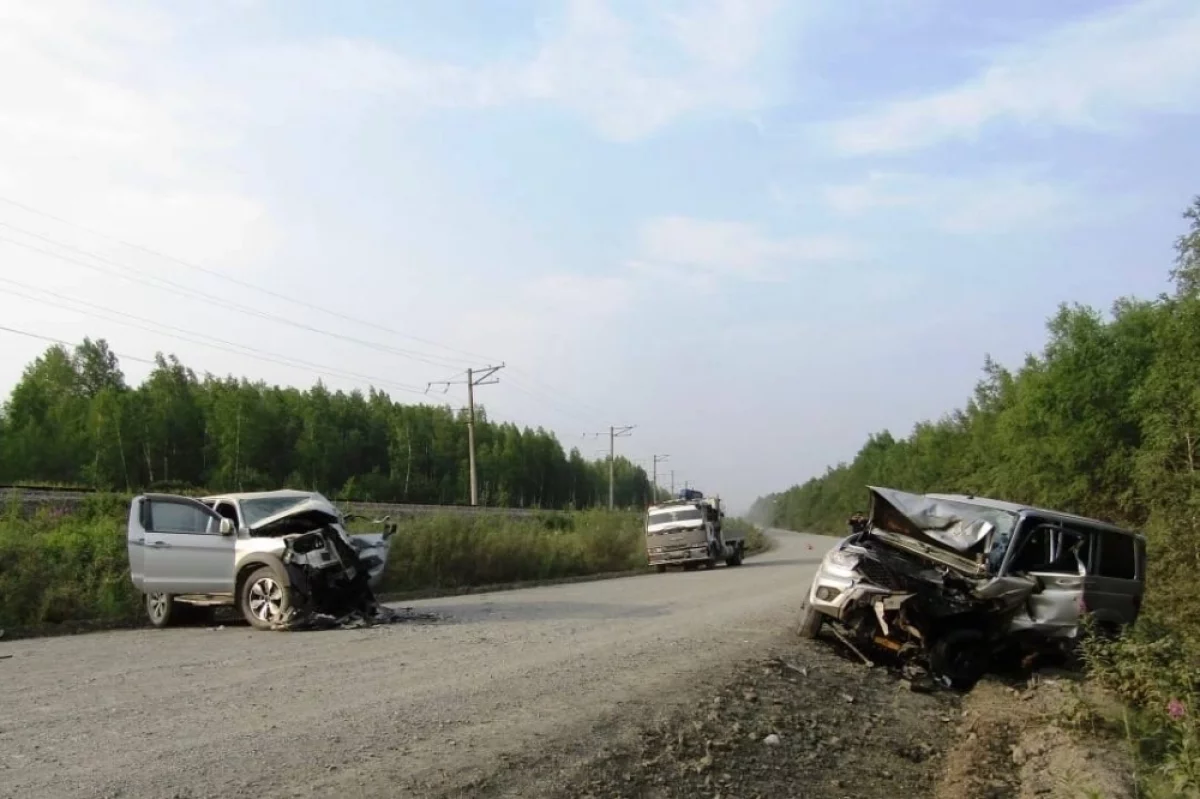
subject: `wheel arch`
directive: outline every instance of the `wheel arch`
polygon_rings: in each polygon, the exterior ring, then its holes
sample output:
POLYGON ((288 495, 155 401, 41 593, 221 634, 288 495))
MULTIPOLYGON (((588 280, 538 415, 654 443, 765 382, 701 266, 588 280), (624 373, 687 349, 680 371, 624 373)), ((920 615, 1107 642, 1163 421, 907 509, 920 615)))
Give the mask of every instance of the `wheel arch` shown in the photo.
POLYGON ((282 586, 286 588, 291 588, 291 580, 287 569, 279 558, 266 554, 251 554, 238 563, 235 579, 234 592, 235 602, 240 598, 245 582, 253 572, 265 566, 271 568, 282 586))

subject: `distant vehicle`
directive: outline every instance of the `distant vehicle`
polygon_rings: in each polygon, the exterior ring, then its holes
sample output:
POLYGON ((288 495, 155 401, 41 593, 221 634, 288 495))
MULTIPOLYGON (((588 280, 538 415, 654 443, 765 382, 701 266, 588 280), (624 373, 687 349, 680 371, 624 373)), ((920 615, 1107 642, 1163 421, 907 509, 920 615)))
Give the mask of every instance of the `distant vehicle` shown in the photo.
POLYGON ((162 628, 194 609, 236 604, 247 621, 256 629, 274 629, 299 613, 316 612, 338 615, 354 612, 370 613, 375 605, 373 591, 382 576, 395 526, 382 519, 383 533, 349 535, 345 527, 346 518, 321 493, 284 490, 268 492, 228 494, 197 499, 171 494, 143 494, 131 502, 127 535, 131 579, 143 596, 151 625, 162 628))
POLYGON ((660 572, 664 572, 669 565, 680 565, 689 570, 703 566, 710 569, 721 559, 729 566, 741 566, 746 548, 743 535, 726 533, 722 523, 724 515, 719 498, 705 499, 699 491, 685 489, 677 499, 650 506, 646 515, 645 532, 648 562, 660 572))
POLYGON ((1113 634, 1138 619, 1144 589, 1147 544, 1143 535, 1096 519, 998 500, 963 495, 917 494, 870 486, 871 510, 864 524, 828 552, 813 578, 801 630, 803 636, 815 638, 827 620, 842 625, 863 646, 878 646, 906 657, 924 659, 932 672, 950 686, 967 688, 982 675, 993 655, 1008 647, 1035 651, 1069 644, 1080 635, 1084 614, 1091 614, 1101 631, 1113 634))

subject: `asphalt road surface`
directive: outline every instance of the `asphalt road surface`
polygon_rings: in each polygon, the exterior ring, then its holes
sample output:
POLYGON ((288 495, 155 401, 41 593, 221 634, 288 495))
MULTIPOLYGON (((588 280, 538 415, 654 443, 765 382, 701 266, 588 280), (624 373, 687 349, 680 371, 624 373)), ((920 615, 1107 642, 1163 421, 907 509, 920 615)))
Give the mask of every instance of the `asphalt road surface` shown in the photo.
POLYGON ((240 625, 113 632, 1 643, 0 690, 0 797, 43 799, 73 797, 302 797, 340 795, 357 797, 469 795, 480 781, 535 779, 531 760, 566 761, 602 747, 604 742, 690 690, 795 628, 813 570, 833 538, 774 532, 775 548, 738 566, 405 603, 438 616, 438 622, 319 632, 256 632, 240 625))

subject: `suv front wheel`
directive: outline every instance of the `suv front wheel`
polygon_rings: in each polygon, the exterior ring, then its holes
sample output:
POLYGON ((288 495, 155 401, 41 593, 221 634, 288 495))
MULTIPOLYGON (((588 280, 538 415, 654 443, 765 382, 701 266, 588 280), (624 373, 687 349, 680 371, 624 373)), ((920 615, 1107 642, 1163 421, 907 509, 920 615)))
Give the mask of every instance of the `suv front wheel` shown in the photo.
POLYGON ((265 630, 271 629, 272 625, 282 620, 290 606, 290 591, 278 577, 273 569, 268 566, 263 566, 252 572, 244 582, 239 595, 239 607, 247 622, 256 629, 265 630))

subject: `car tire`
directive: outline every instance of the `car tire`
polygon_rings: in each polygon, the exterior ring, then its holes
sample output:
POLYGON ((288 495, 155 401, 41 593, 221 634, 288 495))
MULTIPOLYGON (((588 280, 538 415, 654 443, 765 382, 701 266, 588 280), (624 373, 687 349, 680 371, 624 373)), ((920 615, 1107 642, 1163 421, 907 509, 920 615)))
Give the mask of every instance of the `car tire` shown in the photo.
POLYGON ((173 595, 163 592, 149 592, 144 595, 144 604, 150 624, 159 630, 170 626, 176 615, 177 604, 174 599, 173 595))
POLYGON ((806 603, 799 628, 799 635, 804 638, 811 639, 816 639, 819 635, 824 622, 824 614, 812 607, 811 604, 806 603))
POLYGON ((946 681, 951 688, 960 691, 970 691, 986 673, 990 660, 983 634, 976 630, 968 629, 952 630, 937 640, 930 650, 929 665, 934 675, 946 681))
POLYGON ((290 589, 270 566, 263 566, 253 571, 243 582, 239 591, 239 608, 246 621, 254 628, 260 630, 270 630, 276 622, 281 621, 290 607, 290 589))
POLYGON ((667 569, 667 566, 663 564, 659 564, 655 566, 657 573, 665 573, 667 569))
POLYGON ((703 566, 705 570, 710 570, 716 567, 716 560, 711 558, 704 562, 703 566))
POLYGON ((744 551, 742 547, 737 546, 734 554, 726 560, 726 565, 730 567, 740 566, 743 562, 743 553, 744 551))

